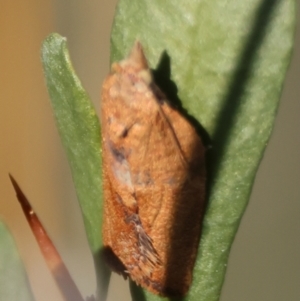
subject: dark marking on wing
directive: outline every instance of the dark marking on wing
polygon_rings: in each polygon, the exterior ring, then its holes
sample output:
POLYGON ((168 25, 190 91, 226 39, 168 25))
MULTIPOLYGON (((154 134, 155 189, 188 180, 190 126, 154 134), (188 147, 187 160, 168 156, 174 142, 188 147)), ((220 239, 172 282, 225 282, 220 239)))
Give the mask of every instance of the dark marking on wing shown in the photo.
POLYGON ((123 149, 119 149, 115 148, 113 144, 111 142, 107 143, 109 144, 109 148, 112 154, 116 160, 120 163, 122 163, 126 158, 124 152, 124 150, 123 149))
POLYGON ((122 184, 127 186, 131 189, 133 189, 131 176, 130 167, 127 160, 124 149, 120 148, 119 149, 115 147, 111 141, 107 141, 107 145, 108 149, 112 155, 115 160, 112 160, 110 164, 113 173, 116 179, 122 184))
POLYGON ((143 261, 149 261, 149 263, 153 266, 161 264, 161 262, 157 253, 152 243, 152 239, 148 236, 143 227, 139 217, 138 214, 129 214, 125 220, 126 223, 131 223, 134 225, 136 236, 137 234, 138 246, 142 259, 143 257, 143 261))

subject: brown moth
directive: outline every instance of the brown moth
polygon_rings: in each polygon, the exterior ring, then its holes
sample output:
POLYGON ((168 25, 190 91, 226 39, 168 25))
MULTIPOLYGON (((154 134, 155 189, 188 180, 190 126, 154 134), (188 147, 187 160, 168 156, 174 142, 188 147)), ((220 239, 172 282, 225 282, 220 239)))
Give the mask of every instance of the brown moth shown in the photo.
POLYGON ((101 116, 103 148, 102 152, 103 164, 104 213, 103 236, 105 257, 112 269, 124 275, 129 275, 132 280, 154 293, 164 296, 181 296, 187 293, 192 280, 192 272, 199 242, 205 195, 205 150, 200 138, 191 124, 180 112, 173 107, 153 81, 141 44, 136 41, 128 58, 112 65, 112 72, 103 83, 101 116))

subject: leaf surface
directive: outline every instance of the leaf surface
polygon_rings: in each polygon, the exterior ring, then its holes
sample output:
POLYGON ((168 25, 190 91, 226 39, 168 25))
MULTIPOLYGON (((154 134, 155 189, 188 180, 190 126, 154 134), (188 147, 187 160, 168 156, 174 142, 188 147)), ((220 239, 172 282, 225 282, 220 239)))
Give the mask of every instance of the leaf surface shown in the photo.
POLYGON ((81 207, 86 231, 89 243, 94 257, 98 279, 100 296, 105 301, 110 273, 104 263, 100 254, 102 243, 102 235, 101 231, 102 217, 102 191, 101 168, 101 158, 100 129, 98 117, 88 95, 82 86, 72 66, 66 44, 66 39, 56 34, 52 34, 43 42, 42 55, 42 59, 49 93, 57 125, 70 165, 78 199, 81 207))
POLYGON ((4 224, 0 220, 0 287, 0 300, 19 301, 33 301, 35 300, 33 296, 23 264, 11 235, 4 224))
MULTIPOLYGON (((255 175, 271 133, 287 68, 289 64, 294 40, 295 22, 295 0, 254 0, 244 1, 232 0, 224 1, 212 0, 208 1, 190 0, 182 1, 164 0, 120 0, 114 22, 111 41, 111 61, 118 61, 126 56, 137 38, 142 43, 155 76, 163 90, 173 101, 181 103, 186 112, 197 120, 199 128, 204 129, 203 140, 212 147, 208 151, 208 202, 197 261, 195 266, 193 283, 189 293, 183 300, 196 301, 218 301, 224 279, 229 251, 244 211, 249 199, 255 175)), ((134 299, 154 301, 160 298, 132 286, 134 299)))

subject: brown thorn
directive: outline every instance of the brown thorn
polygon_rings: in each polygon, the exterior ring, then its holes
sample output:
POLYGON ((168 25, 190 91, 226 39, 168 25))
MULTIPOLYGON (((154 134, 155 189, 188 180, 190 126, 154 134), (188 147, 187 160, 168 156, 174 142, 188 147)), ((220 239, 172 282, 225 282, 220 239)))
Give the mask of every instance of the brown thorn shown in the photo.
POLYGON ((46 231, 31 206, 28 200, 19 186, 15 179, 14 179, 10 173, 9 176, 15 191, 20 204, 33 233, 39 246, 45 260, 62 294, 67 301, 84 301, 84 300, 79 291, 69 272, 57 250, 53 244, 46 231))

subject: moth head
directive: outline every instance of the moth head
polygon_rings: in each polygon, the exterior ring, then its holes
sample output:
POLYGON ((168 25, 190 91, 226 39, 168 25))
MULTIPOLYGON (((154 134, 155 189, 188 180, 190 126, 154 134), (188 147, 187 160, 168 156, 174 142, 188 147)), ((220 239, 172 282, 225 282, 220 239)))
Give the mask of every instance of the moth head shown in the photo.
POLYGON ((120 62, 120 64, 123 68, 124 67, 130 66, 135 69, 136 72, 138 72, 145 69, 149 69, 147 60, 145 56, 143 48, 140 42, 138 41, 136 41, 133 46, 128 57, 124 60, 120 62))

